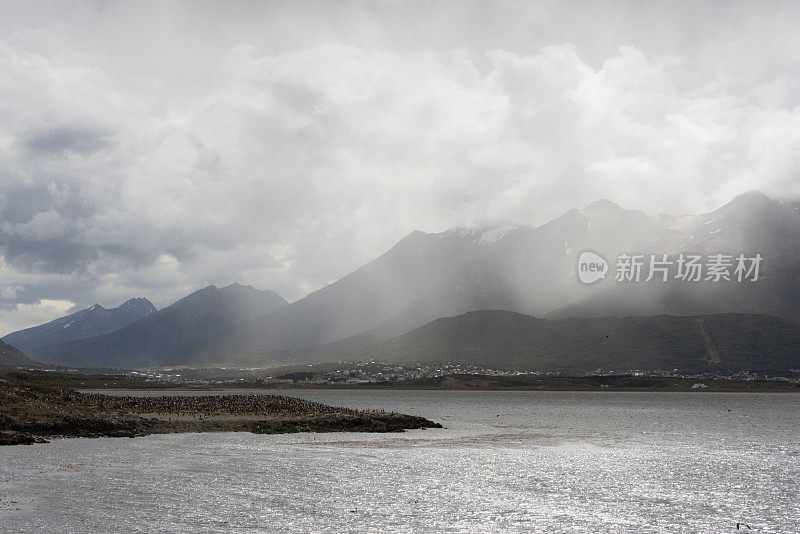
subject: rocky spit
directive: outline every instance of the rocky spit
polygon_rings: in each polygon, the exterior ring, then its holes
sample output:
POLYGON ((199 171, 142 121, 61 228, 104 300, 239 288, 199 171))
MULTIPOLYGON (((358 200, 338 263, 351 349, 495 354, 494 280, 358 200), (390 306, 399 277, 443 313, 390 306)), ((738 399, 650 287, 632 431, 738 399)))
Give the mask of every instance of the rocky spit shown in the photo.
POLYGON ((264 434, 304 432, 399 432, 406 429, 441 428, 438 424, 421 417, 380 411, 362 411, 331 406, 292 397, 269 395, 163 396, 143 397, 126 397, 81 393, 68 389, 53 388, 34 383, 24 372, 0 373, 0 445, 41 443, 57 437, 132 437, 164 433, 242 431, 264 434))

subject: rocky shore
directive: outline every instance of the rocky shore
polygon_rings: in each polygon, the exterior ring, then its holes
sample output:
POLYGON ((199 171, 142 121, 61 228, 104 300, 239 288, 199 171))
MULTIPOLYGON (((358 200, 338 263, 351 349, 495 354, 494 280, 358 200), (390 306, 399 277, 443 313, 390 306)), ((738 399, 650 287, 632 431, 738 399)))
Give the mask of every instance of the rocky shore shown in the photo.
POLYGON ((132 437, 163 433, 241 431, 265 434, 301 432, 399 432, 406 429, 441 428, 438 424, 421 417, 378 411, 364 411, 335 407, 291 397, 271 395, 241 395, 124 397, 80 393, 70 389, 53 388, 39 385, 23 372, 0 373, 0 445, 41 443, 52 437, 132 437))

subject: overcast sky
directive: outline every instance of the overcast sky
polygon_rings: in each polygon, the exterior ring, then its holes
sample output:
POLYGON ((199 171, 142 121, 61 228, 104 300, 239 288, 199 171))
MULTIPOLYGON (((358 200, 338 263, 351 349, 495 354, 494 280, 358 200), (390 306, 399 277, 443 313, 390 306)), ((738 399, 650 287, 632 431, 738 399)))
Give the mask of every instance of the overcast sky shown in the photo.
POLYGON ((755 189, 784 200, 800 198, 800 3, 762 2, 369 2, 85 2, 20 2, 0 2, 0 335, 97 303, 111 307, 131 297, 146 296, 159 308, 200 287, 238 282, 276 291, 292 301, 340 277, 382 253, 409 232, 509 222, 536 225, 602 197, 652 213, 699 213, 717 207, 738 193, 755 189))

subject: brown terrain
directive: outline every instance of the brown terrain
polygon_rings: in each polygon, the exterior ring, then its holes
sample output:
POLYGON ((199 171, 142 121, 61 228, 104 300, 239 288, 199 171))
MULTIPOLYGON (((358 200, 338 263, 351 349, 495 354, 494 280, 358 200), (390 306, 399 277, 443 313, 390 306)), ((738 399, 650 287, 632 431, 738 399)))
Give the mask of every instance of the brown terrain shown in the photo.
POLYGON ((55 437, 132 437, 163 433, 241 431, 264 434, 302 432, 399 432, 406 429, 441 428, 439 424, 420 417, 380 411, 364 411, 335 407, 291 397, 272 395, 243 395, 131 397, 81 393, 68 389, 44 386, 37 374, 21 371, 0 371, 0 445, 39 443, 55 437))

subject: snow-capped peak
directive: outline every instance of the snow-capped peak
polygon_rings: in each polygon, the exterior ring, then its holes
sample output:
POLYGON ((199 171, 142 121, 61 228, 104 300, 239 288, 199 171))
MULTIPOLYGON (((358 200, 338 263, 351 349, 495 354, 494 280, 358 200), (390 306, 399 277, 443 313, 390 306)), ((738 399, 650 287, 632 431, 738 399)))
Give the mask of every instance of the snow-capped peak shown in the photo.
POLYGON ((510 232, 519 228, 517 225, 509 224, 503 224, 501 225, 485 228, 480 231, 479 243, 484 244, 493 243, 500 240, 510 232))
POLYGON ((453 228, 435 235, 440 238, 456 237, 463 239, 467 239, 482 245, 486 245, 498 242, 502 239, 510 232, 519 228, 519 226, 506 223, 497 225, 478 228, 464 228, 466 227, 453 228))

